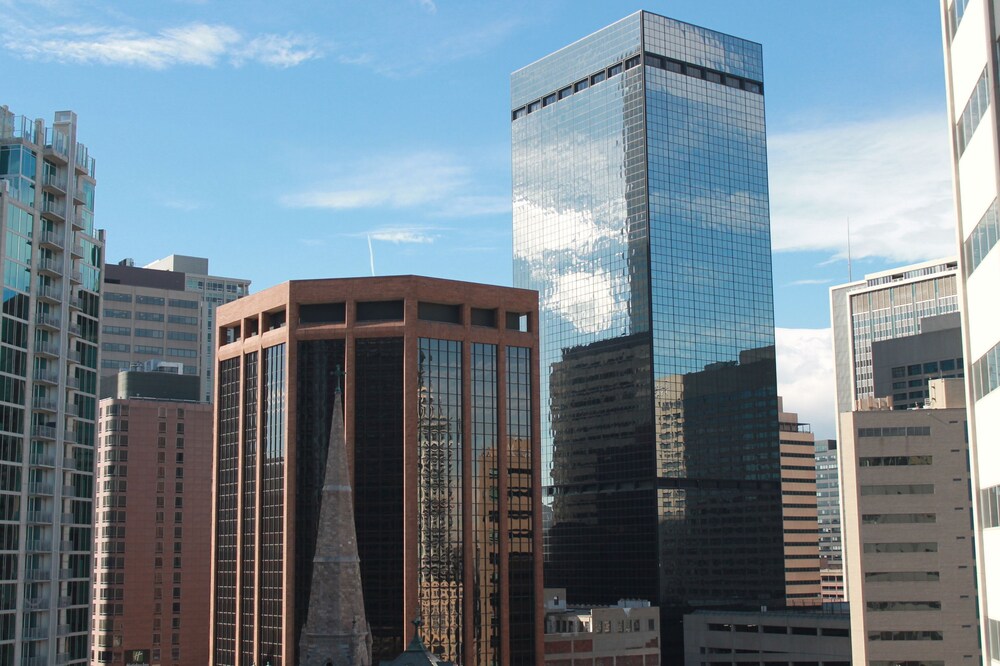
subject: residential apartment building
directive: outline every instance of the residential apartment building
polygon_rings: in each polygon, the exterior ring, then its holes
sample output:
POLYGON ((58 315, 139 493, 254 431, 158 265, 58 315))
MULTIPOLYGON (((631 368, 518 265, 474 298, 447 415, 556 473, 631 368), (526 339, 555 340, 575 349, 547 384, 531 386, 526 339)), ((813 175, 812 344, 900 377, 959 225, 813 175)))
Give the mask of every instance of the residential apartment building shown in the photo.
POLYGON ((415 616, 421 618, 424 645, 441 659, 458 663, 541 664, 542 615, 537 344, 537 295, 530 291, 411 276, 291 281, 221 307, 217 313, 217 382, 211 664, 226 666, 249 663, 291 666, 300 662, 316 561, 318 522, 337 387, 342 386, 345 440, 352 471, 353 502, 364 602, 375 662, 399 656, 415 616))
POLYGON ((97 393, 98 323, 104 243, 103 232, 94 228, 95 162, 77 136, 77 117, 72 111, 57 111, 52 125, 15 115, 5 106, 0 108, 0 253, 3 257, 4 290, 0 342, 0 627, 0 663, 27 666, 50 664, 85 664, 89 659, 89 606, 91 599, 93 456, 97 393))
POLYGON ((762 52, 759 44, 646 12, 637 12, 511 74, 511 91, 515 285, 540 291, 542 478, 546 508, 546 583, 569 588, 594 603, 614 603, 622 597, 650 599, 663 613, 664 645, 680 654, 680 618, 691 603, 784 603, 785 587, 766 154, 762 52))
POLYGON ((958 229, 961 304, 964 354, 968 366, 967 383, 969 434, 973 460, 974 507, 976 513, 981 630, 985 659, 1000 663, 1000 483, 1000 393, 1000 319, 997 318, 996 295, 1000 280, 1000 254, 995 247, 1000 231, 997 200, 1000 189, 1000 157, 997 106, 998 55, 996 46, 1000 33, 997 22, 998 8, 994 0, 941 0, 948 117, 950 121, 954 191, 958 229))
POLYGON ((969 494, 971 483, 963 382, 957 379, 937 379, 930 382, 927 409, 893 410, 889 399, 875 400, 860 411, 840 414, 843 493, 843 518, 848 588, 851 602, 853 663, 883 665, 906 663, 937 664, 980 664, 974 529, 969 494))
POLYGON ((120 373, 117 394, 100 402, 95 482, 94 593, 92 622, 93 664, 160 664, 164 666, 183 666, 208 663, 212 503, 213 411, 211 404, 199 401, 200 378, 163 372, 127 371, 120 373))

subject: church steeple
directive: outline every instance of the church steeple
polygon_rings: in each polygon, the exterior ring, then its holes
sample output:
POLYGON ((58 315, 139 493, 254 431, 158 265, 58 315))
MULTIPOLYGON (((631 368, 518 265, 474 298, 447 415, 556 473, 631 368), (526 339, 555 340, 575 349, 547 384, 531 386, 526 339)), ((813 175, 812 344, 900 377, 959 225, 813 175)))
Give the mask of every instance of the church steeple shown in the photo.
POLYGON ((335 395, 324 482, 322 493, 308 612, 300 640, 298 663, 302 666, 371 666, 371 639, 365 615, 354 516, 352 492, 347 457, 340 375, 335 395))

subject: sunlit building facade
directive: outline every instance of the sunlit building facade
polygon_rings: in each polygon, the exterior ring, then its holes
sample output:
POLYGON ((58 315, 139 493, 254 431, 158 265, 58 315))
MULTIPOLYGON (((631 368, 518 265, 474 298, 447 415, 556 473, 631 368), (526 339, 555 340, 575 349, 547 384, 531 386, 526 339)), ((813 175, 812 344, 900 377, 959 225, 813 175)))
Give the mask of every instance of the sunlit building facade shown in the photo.
POLYGON ((269 663, 273 666, 297 665, 312 580, 320 502, 336 386, 343 386, 344 430, 353 475, 354 513, 365 609, 372 636, 373 663, 394 658, 403 650, 415 617, 421 618, 423 643, 439 658, 461 664, 541 664, 542 603, 537 365, 537 296, 530 291, 408 276, 402 277, 291 281, 218 309, 216 470, 211 663, 220 666, 269 663))
POLYGON ((621 597, 648 598, 664 612, 664 646, 680 647, 679 616, 692 602, 782 604, 785 592, 764 107, 762 52, 759 44, 640 11, 513 73, 511 85, 515 286, 539 290, 544 498, 546 515, 546 585, 569 587, 591 603, 614 603, 621 597))
POLYGON ((1000 33, 996 0, 941 0, 948 117, 950 121, 955 204, 958 227, 960 289, 964 355, 968 369, 966 374, 970 441, 973 459, 973 504, 976 515, 981 633, 984 659, 1000 664, 1000 390, 1000 320, 997 316, 997 292, 1000 287, 1000 254, 995 247, 1000 236, 998 201, 1000 194, 1000 151, 997 144, 1000 125, 996 101, 999 66, 997 44, 1000 33))
POLYGON ((98 314, 103 264, 103 232, 94 228, 95 163, 86 146, 77 141, 77 117, 72 111, 57 111, 53 125, 15 115, 6 107, 0 107, 0 253, 3 257, 3 302, 0 341, 0 664, 83 664, 89 662, 89 628, 93 534, 93 479, 98 356, 98 314))

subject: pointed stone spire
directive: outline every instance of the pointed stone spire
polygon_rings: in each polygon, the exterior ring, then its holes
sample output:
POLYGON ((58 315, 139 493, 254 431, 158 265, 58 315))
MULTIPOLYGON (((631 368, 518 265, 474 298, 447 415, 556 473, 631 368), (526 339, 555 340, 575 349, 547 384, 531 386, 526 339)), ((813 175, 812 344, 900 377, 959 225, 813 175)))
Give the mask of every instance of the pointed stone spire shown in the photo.
POLYGON ((303 666, 371 666, 371 639, 365 614, 354 518, 353 501, 347 457, 342 401, 338 375, 338 385, 335 395, 324 482, 322 493, 308 611, 300 639, 298 665, 303 666))

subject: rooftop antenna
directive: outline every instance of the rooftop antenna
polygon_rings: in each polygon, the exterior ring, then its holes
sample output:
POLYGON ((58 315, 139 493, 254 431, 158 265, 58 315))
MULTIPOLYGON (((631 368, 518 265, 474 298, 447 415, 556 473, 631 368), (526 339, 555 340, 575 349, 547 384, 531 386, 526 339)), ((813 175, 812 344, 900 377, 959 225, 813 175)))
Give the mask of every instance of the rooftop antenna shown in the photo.
POLYGON ((374 256, 371 235, 367 234, 368 243, 370 258, 370 265, 371 275, 375 277, 375 273, 374 256))
POLYGON ((850 216, 847 216, 847 255, 849 278, 849 282, 853 282, 852 267, 851 244, 850 216))

